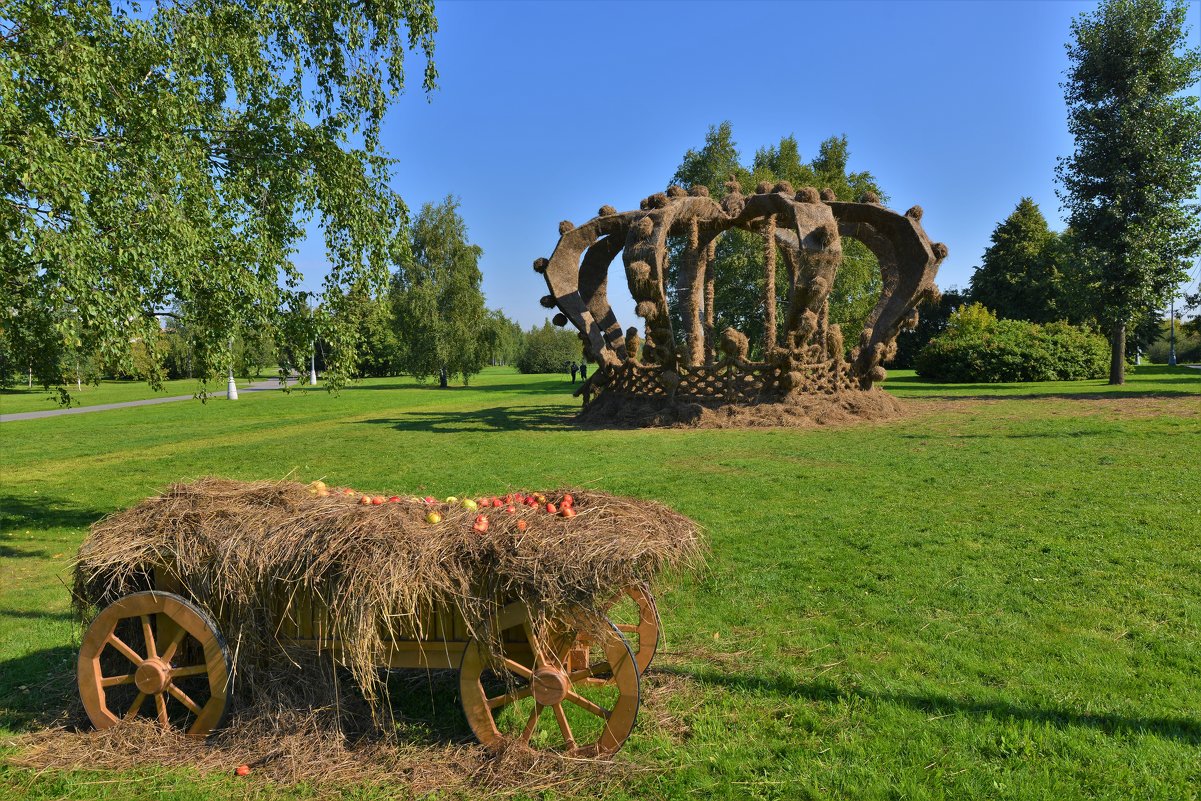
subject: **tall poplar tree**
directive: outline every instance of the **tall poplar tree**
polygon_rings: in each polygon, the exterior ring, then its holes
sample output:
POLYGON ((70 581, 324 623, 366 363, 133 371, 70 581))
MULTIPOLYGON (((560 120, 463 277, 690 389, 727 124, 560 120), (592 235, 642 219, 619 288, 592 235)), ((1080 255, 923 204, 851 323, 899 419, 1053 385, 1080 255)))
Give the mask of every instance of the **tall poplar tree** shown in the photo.
POLYGON ((1150 309, 1162 307, 1173 290, 1186 278, 1189 261, 1201 245, 1201 222, 1195 198, 1201 179, 1201 112, 1193 87, 1201 76, 1201 52, 1187 47, 1185 26, 1186 4, 1181 0, 1106 0, 1093 14, 1083 14, 1071 23, 1074 41, 1067 45, 1070 66, 1064 88, 1076 151, 1057 165, 1062 195, 1082 260, 1095 275, 1093 306, 1110 337, 1112 354, 1109 383, 1124 384, 1127 329, 1138 324, 1150 309))

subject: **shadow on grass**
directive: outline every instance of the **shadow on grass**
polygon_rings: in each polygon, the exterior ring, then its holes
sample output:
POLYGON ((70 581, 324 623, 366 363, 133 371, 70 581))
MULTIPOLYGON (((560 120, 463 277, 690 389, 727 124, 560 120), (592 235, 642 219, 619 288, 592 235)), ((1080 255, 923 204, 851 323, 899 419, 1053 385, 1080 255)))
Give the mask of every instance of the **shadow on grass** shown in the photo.
MULTIPOLYGON (((86 528, 105 515, 106 511, 81 507, 71 503, 40 495, 32 498, 27 496, 19 496, 7 494, 0 494, 0 527, 8 528, 35 527, 43 529, 48 528, 86 528)), ((36 555, 34 554, 15 554, 19 555, 36 555)))
POLYGON ((58 724, 70 726, 82 722, 82 709, 78 699, 75 671, 77 651, 73 646, 58 646, 0 662, 0 729, 25 730, 58 724))
POLYGON ((468 392, 484 392, 495 391, 516 394, 561 396, 568 399, 577 387, 566 380, 560 383, 482 383, 465 386, 452 384, 446 388, 439 387, 436 381, 424 384, 413 382, 392 382, 384 384, 357 385, 346 388, 351 391, 400 390, 412 390, 440 392, 451 398, 457 393, 468 392))
POLYGON ((982 701, 962 700, 935 694, 899 693, 880 693, 844 688, 827 681, 798 682, 784 677, 767 678, 750 675, 703 670, 696 671, 672 667, 658 667, 655 672, 679 676, 702 683, 748 692, 768 693, 826 703, 833 703, 857 699, 906 707, 933 715, 965 714, 1014 721, 1026 721, 1064 727, 1083 727, 1095 729, 1110 735, 1147 734, 1201 746, 1201 718, 1139 717, 1113 714, 1081 712, 1064 709, 1024 706, 1001 701, 982 701))
MULTIPOLYGON (((86 731, 92 728, 78 695, 76 677, 77 648, 71 646, 58 646, 0 662, 0 730, 31 731, 58 725, 72 731, 86 731)), ((462 711, 459 699, 459 676, 457 670, 388 670, 387 682, 392 714, 398 737, 405 742, 429 745, 446 745, 470 741, 473 736, 462 711)), ((254 699, 232 700, 235 715, 239 704, 254 699)))
POLYGON ((538 406, 497 407, 460 412, 442 411, 422 411, 406 413, 395 418, 378 418, 356 421, 355 424, 387 425, 401 431, 419 431, 445 433, 516 431, 558 431, 577 430, 572 421, 575 409, 557 405, 538 406))
MULTIPOLYGON (((1136 399, 1150 399, 1177 400, 1201 395, 1201 380, 1188 381, 1193 387, 1192 391, 1184 389, 1152 390, 1133 390, 1109 392, 1083 392, 1077 393, 1055 392, 1040 393, 1032 392, 1011 394, 1000 392, 973 394, 906 394, 898 397, 909 400, 967 401, 990 400, 1000 401, 1013 400, 1058 400, 1081 401, 1136 399)), ((986 389, 991 385, 944 385, 958 387, 967 390, 986 389)), ((1159 383, 1173 383, 1173 380, 1159 383)))
POLYGON ((16 610, 0 608, 0 618, 24 619, 37 620, 49 620, 72 621, 76 620, 76 615, 70 612, 64 611, 16 610))

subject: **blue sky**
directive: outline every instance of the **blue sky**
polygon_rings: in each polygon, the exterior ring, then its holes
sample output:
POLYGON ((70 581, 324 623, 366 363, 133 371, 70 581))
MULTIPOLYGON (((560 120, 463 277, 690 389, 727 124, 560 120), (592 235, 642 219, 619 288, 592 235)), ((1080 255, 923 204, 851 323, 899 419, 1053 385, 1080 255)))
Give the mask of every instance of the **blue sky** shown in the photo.
MULTIPOLYGON (((793 134, 806 161, 831 134, 848 136, 852 170, 870 170, 899 211, 920 203, 927 233, 951 250, 936 280, 941 287, 966 286, 994 228, 1025 195, 1033 197, 1056 230, 1063 228, 1054 180, 1056 158, 1072 152, 1061 88, 1071 19, 1097 4, 1049 0, 930 2, 483 2, 438 2, 437 62, 440 88, 427 99, 419 89, 420 65, 414 55, 407 69, 411 89, 388 115, 382 144, 399 161, 392 182, 415 213, 423 203, 457 195, 473 242, 482 247, 483 289, 489 303, 528 327, 547 316, 537 302, 546 287, 529 265, 555 248, 558 221, 585 222, 603 203, 630 210, 647 194, 663 190, 688 148, 700 148, 709 126, 728 119, 745 160, 761 147, 793 134)), ((296 257, 308 289, 319 289, 325 265, 321 242, 311 238, 296 257)), ((1201 2, 1189 5, 1190 40, 1201 37, 1201 2)), ((619 319, 631 325, 633 313, 614 296, 619 319)))

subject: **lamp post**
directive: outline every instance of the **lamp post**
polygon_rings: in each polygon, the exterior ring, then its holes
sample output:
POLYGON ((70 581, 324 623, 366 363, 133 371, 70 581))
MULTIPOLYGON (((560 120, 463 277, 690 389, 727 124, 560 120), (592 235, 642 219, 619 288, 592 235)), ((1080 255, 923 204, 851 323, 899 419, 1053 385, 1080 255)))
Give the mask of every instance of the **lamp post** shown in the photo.
POLYGON ((233 340, 231 336, 229 343, 231 359, 228 372, 227 395, 227 400, 238 400, 238 393, 232 367, 233 367, 232 357, 233 349, 233 340))

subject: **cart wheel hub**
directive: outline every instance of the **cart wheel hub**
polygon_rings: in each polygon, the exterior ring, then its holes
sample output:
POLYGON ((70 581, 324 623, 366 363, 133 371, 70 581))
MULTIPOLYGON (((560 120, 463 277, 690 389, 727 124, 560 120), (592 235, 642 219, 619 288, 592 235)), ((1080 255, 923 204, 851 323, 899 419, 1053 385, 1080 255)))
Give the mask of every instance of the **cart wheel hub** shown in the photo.
POLYGON ((134 683, 141 692, 148 694, 158 694, 165 690, 170 681, 170 668, 161 660, 157 658, 152 658, 141 663, 136 670, 134 676, 134 683))
POLYGON ((553 667, 543 667, 534 671, 532 682, 533 695, 537 703, 544 706, 550 706, 559 704, 565 699, 570 688, 570 682, 565 672, 553 667))

